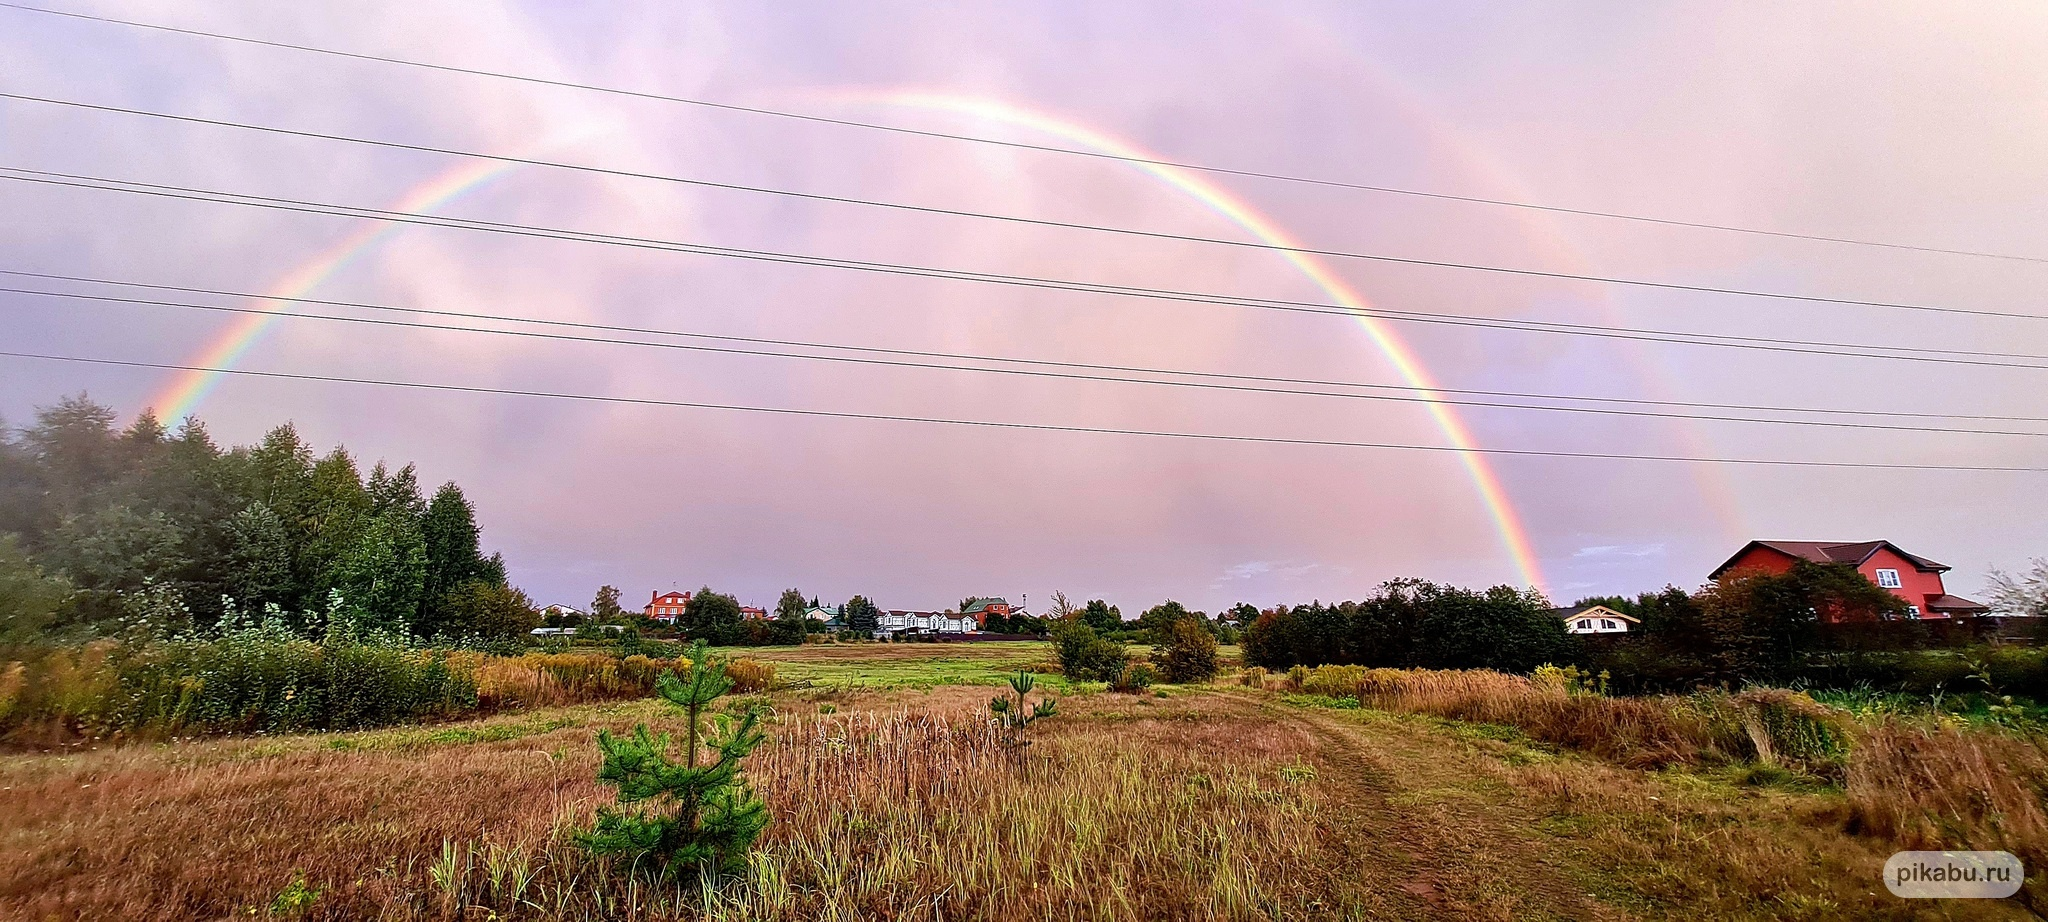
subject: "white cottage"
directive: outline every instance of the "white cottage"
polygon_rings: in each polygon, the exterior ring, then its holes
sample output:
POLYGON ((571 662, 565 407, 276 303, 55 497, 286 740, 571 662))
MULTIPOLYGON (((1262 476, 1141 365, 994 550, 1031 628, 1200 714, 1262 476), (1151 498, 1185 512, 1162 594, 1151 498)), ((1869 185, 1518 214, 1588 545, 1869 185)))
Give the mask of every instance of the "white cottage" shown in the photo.
POLYGON ((1565 622, 1567 632, 1573 634, 1592 634, 1627 633, 1631 625, 1640 623, 1638 619, 1599 604, 1589 604, 1554 610, 1565 622))

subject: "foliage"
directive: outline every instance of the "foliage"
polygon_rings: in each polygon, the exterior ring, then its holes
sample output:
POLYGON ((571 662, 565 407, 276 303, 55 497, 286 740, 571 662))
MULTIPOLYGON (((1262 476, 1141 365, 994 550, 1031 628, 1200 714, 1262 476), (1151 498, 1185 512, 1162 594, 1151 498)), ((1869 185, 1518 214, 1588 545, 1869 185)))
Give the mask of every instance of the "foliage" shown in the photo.
POLYGON ((1106 603, 1103 599, 1090 600, 1078 613, 1077 617, 1080 623, 1084 624, 1099 633, 1105 633, 1124 630, 1125 626, 1119 607, 1106 603))
POLYGON ((78 396, 39 410, 35 423, 17 435, 0 429, 0 533, 17 535, 19 551, 47 576, 64 580, 74 589, 69 602, 39 629, 50 637, 120 632, 136 593, 175 593, 192 622, 168 628, 209 627, 226 615, 225 597, 259 610, 273 604, 290 613, 318 610, 340 589, 358 623, 425 636, 462 633, 444 617, 450 593, 471 579, 502 586, 506 581, 502 559, 482 556, 472 507, 454 484, 443 485, 427 502, 412 467, 375 466, 366 480, 348 452, 338 449, 318 459, 290 424, 275 427, 256 445, 223 449, 213 444, 203 424, 190 418, 170 432, 145 411, 125 431, 114 428, 115 412, 78 396))
POLYGON ((718 645, 736 644, 745 639, 739 602, 733 596, 715 592, 707 586, 694 593, 685 605, 677 625, 688 638, 718 645))
POLYGON ((441 608, 442 629, 449 634, 487 637, 522 636, 541 623, 541 616, 530 599, 523 591, 503 584, 471 579, 461 584, 449 593, 441 608))
POLYGON ((1365 601, 1280 607, 1261 613, 1245 632, 1243 646, 1246 663, 1274 669, 1342 663, 1392 667, 1455 668, 1494 668, 1524 672, 1543 662, 1575 659, 1575 644, 1545 600, 1535 592, 1502 586, 1479 592, 1417 580, 1393 580, 1365 601))
POLYGON ((772 688, 775 682, 776 668, 775 663, 766 663, 747 658, 741 658, 728 662, 725 666, 726 674, 733 681, 733 690, 744 693, 753 693, 766 691, 772 688))
POLYGON ((1132 662, 1125 665, 1124 670, 1110 683, 1110 690, 1125 693, 1139 693, 1153 685, 1158 680, 1158 673, 1150 664, 1139 662, 1132 662))
POLYGON ((23 553, 16 536, 0 534, 0 643, 20 643, 41 635, 56 623, 72 595, 72 588, 66 580, 47 574, 23 553))
POLYGON ((617 587, 605 584, 598 591, 593 600, 590 611, 592 620, 599 624, 610 624, 623 622, 626 614, 620 603, 621 593, 617 587))
POLYGON ((1124 674, 1129 655, 1122 643, 1101 637, 1092 627, 1082 622, 1066 622, 1054 628, 1052 635, 1055 654, 1063 675, 1070 680, 1115 682, 1124 674))
POLYGON ((843 609, 843 616, 847 629, 862 637, 872 636, 878 627, 879 611, 876 605, 865 596, 856 595, 847 602, 843 609))
POLYGON ((2031 561, 2031 568, 2023 574, 2015 576, 1994 568, 1989 575, 1989 594, 1991 607, 1999 613, 2018 616, 2048 617, 2048 559, 2038 558, 2031 561))
POLYGON ((1136 626, 1148 643, 1159 644, 1166 642, 1174 625, 1189 618, 1206 626, 1206 618, 1199 613, 1191 612, 1176 601, 1168 600, 1147 610, 1136 621, 1136 626))
POLYGON ((597 741, 604 758, 597 779, 617 789, 620 808, 601 807, 594 827, 579 839, 591 852, 649 861, 661 875, 675 877, 687 872, 730 873, 744 868, 746 854, 768 822, 767 810, 740 774, 740 761, 764 740, 757 711, 750 709, 737 719, 724 715, 707 718, 704 709, 734 688, 725 666, 699 639, 689 652, 680 676, 664 675, 658 687, 661 697, 682 711, 686 734, 680 763, 670 756, 673 746, 667 734, 652 734, 644 723, 637 725, 631 738, 620 738, 602 730, 597 741))
POLYGON ((1151 655, 1167 682, 1182 683, 1206 681, 1217 673, 1217 643, 1210 631, 1195 618, 1185 617, 1175 621, 1169 626, 1163 644, 1151 655))

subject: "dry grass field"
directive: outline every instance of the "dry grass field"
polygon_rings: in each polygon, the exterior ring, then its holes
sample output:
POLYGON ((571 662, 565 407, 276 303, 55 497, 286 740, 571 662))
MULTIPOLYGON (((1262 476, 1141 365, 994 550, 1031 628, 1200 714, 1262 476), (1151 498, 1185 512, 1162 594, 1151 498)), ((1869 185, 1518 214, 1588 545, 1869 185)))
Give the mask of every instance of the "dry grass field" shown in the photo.
POLYGON ((2014 903, 1907 903, 1886 894, 1877 870, 1896 846, 1889 834, 1857 827, 1863 812, 1839 786, 1767 782, 1708 767, 1626 767, 1504 727, 1394 709, 1320 707, 1229 681, 1133 697, 1084 689, 1061 694, 1060 716, 1034 726, 1023 758, 1003 749, 985 718, 990 688, 921 680, 982 670, 984 679, 1043 653, 1023 646, 797 648, 772 658, 797 685, 738 703, 772 706, 771 741, 748 759, 749 772, 775 817, 745 876, 714 887, 656 885, 586 857, 567 839, 608 795, 594 783, 596 729, 671 719, 651 701, 537 709, 470 722, 352 733, 178 742, 0 756, 0 919, 312 919, 2030 919, 2014 903))

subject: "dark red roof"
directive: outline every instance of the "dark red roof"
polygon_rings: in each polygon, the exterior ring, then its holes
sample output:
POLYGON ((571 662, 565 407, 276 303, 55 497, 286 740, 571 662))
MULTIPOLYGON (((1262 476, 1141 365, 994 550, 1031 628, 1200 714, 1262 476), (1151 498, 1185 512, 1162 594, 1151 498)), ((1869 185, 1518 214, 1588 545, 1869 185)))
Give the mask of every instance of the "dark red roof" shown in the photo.
POLYGON ((1989 611, 1989 607, 1981 603, 1954 595, 1945 594, 1928 599, 1925 606, 1928 611, 1936 611, 1982 613, 1989 611))
POLYGON ((1760 547, 1771 549, 1790 556, 1818 563, 1846 564, 1853 567, 1861 565, 1880 549, 1888 548, 1910 562, 1923 572, 1945 572, 1950 567, 1905 551, 1889 541, 1840 542, 1784 541, 1758 541, 1749 543, 1710 574, 1709 579, 1717 578, 1754 549, 1760 547))

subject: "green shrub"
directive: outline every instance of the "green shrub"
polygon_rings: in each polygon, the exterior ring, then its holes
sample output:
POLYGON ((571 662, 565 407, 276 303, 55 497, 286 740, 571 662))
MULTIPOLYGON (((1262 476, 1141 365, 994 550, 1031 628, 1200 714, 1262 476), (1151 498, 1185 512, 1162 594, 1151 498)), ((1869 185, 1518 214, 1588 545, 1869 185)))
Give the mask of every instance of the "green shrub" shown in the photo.
POLYGON ((1112 692, 1136 693, 1144 691, 1157 681, 1157 671, 1147 663, 1129 663, 1111 685, 1112 692))
POLYGON ((1217 673, 1217 643, 1210 631, 1196 618, 1186 617, 1174 621, 1167 629, 1164 645, 1153 653, 1152 658, 1168 682, 1181 683, 1206 681, 1217 673))
POLYGON ((1127 650, 1122 643, 1103 638, 1092 628, 1084 624, 1069 622, 1061 625, 1053 634, 1055 655, 1063 675, 1071 680, 1115 682, 1125 673, 1129 658, 1127 650))

